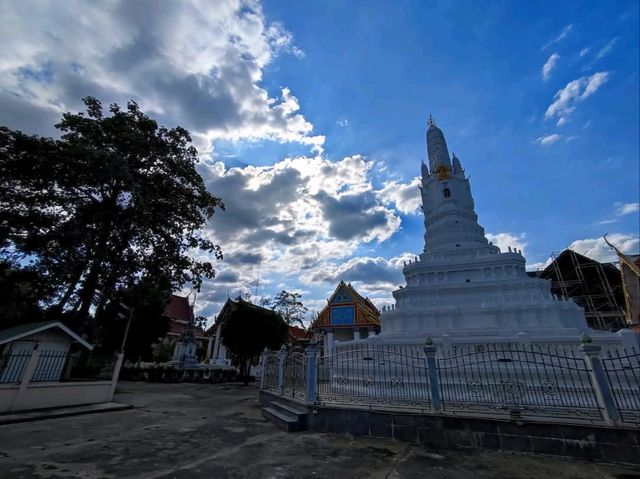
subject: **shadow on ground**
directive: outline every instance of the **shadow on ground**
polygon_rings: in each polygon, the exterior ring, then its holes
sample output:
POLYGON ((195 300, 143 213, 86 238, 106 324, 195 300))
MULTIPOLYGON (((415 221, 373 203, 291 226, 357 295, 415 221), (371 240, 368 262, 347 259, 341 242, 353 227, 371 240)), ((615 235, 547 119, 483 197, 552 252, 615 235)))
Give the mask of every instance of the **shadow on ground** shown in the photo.
POLYGON ((492 452, 428 450, 419 446, 384 439, 360 438, 328 433, 284 433, 262 418, 255 387, 236 385, 157 384, 121 382, 115 400, 135 405, 132 410, 0 426, 0 477, 169 478, 177 477, 242 478, 444 478, 451 479, 490 478, 594 478, 640 479, 640 473, 632 468, 559 459, 492 452))

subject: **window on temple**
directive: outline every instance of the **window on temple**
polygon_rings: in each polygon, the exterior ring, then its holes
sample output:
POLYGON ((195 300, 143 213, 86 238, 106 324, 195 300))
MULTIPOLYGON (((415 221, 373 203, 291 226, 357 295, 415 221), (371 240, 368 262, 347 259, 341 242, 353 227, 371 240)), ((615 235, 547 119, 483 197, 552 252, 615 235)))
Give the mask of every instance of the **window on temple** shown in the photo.
POLYGON ((451 195, 450 190, 447 188, 446 187, 443 191, 444 196, 445 198, 449 198, 451 195))

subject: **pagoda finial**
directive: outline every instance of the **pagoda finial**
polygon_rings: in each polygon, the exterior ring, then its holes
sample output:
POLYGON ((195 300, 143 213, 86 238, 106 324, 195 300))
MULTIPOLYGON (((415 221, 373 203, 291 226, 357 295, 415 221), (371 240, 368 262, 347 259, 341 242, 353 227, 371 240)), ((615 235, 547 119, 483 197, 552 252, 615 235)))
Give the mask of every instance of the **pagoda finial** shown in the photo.
POLYGON ((432 127, 436 127, 436 123, 431 113, 430 112, 428 122, 428 126, 432 127))

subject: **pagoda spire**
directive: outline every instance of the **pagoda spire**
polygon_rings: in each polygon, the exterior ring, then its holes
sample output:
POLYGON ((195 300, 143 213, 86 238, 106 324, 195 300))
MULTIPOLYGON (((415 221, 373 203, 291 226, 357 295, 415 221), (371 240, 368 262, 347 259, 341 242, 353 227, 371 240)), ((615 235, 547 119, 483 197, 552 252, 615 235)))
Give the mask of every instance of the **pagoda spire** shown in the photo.
POLYGON ((461 172, 463 171, 461 166, 459 158, 456 156, 455 151, 452 155, 453 171, 456 172, 461 172))
POLYGON ((429 176, 429 172, 427 166, 424 161, 424 159, 422 159, 421 162, 421 172, 423 179, 424 179, 429 176))
POLYGON ((426 134, 429 165, 429 171, 434 172, 438 166, 444 165, 451 170, 451 162, 445 138, 441 129, 437 127, 432 115, 430 114, 428 123, 429 127, 426 134))

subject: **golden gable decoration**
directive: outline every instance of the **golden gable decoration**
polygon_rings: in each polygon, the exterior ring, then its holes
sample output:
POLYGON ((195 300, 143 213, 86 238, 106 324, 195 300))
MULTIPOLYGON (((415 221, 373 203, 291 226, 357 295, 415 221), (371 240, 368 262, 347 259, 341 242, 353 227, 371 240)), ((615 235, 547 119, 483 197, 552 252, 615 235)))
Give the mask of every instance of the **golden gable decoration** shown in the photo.
POLYGON ((328 328, 348 328, 369 326, 380 327, 379 312, 369 299, 360 295, 351 284, 341 281, 328 301, 327 305, 318 315, 311 325, 311 329, 316 331, 328 328))

